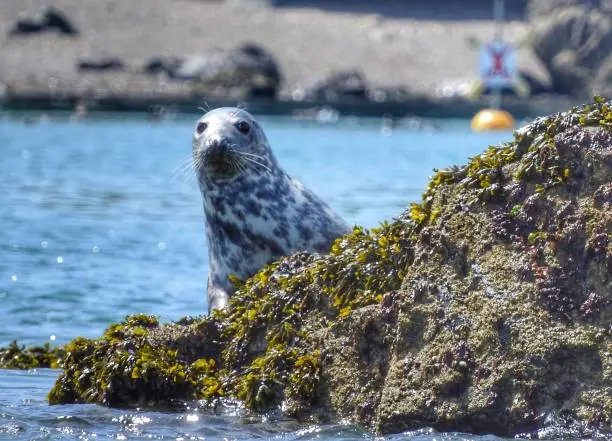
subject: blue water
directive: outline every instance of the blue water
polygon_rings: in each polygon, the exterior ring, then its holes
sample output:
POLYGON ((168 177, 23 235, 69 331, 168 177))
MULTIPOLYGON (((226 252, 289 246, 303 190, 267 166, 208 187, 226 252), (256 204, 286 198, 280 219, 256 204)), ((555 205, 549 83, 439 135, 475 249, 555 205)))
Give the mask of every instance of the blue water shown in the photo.
MULTIPOLYGON (((109 323, 123 319, 126 314, 142 312, 159 315, 164 322, 188 315, 200 315, 206 312, 205 287, 207 256, 199 190, 191 173, 180 174, 180 167, 190 154, 194 116, 181 116, 155 123, 136 116, 109 116, 76 121, 59 114, 37 124, 24 124, 25 115, 0 115, 0 324, 0 346, 16 339, 24 343, 64 343, 77 336, 97 337, 109 323)), ((471 134, 466 120, 436 121, 434 125, 401 124, 391 132, 382 129, 380 120, 345 119, 336 124, 325 125, 282 118, 259 118, 282 166, 329 202, 349 223, 373 227, 400 214, 410 202, 418 200, 432 169, 460 163, 490 145, 511 139, 509 133, 471 134)), ((48 406, 44 398, 58 372, 44 369, 30 372, 0 371, 0 440, 189 439, 364 439, 372 436, 345 425, 311 426, 284 421, 245 422, 239 411, 214 416, 198 409, 181 413, 114 410, 92 405, 48 406)), ((390 439, 466 439, 462 434, 441 434, 424 430, 395 436, 390 439)))

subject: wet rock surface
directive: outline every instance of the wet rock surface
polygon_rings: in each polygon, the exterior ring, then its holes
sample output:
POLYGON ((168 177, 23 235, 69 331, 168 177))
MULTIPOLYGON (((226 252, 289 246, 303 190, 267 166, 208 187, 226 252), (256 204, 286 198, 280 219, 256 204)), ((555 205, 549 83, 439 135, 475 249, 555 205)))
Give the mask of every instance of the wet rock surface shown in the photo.
POLYGON ((296 254, 272 264, 247 281, 234 280, 240 289, 226 310, 162 326, 152 317, 134 315, 111 327, 97 340, 76 339, 64 348, 63 370, 48 398, 51 403, 99 403, 114 406, 173 406, 198 398, 207 406, 238 399, 252 412, 262 413, 281 408, 286 415, 305 420, 349 420, 381 433, 393 433, 427 425, 441 430, 528 436, 609 436, 612 422, 612 178, 612 108, 602 100, 583 107, 538 120, 518 131, 513 142, 489 148, 463 166, 436 171, 420 203, 413 204, 396 220, 371 231, 358 228, 335 242, 328 256, 296 254))

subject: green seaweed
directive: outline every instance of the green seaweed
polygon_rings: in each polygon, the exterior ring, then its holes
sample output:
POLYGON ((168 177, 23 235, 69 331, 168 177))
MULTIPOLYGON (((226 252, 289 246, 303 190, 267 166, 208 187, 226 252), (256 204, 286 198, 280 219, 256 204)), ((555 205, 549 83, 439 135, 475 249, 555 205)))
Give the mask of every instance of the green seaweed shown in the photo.
POLYGON ((63 348, 59 347, 52 347, 48 342, 41 346, 33 346, 27 347, 18 345, 17 341, 14 341, 6 347, 0 347, 0 368, 5 369, 25 369, 48 368, 56 369, 61 367, 63 357, 65 352, 63 348))

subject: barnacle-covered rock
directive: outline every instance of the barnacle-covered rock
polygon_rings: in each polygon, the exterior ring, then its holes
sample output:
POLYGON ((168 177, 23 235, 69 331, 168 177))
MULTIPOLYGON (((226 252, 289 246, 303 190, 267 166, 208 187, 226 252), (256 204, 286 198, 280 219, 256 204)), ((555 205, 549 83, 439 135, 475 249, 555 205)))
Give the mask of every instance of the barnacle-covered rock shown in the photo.
POLYGON ((295 254, 270 265, 247 281, 233 281, 240 287, 227 308, 206 317, 162 325, 145 316, 130 317, 95 340, 77 339, 65 347, 64 370, 49 396, 51 403, 94 402, 112 405, 167 405, 182 400, 201 399, 208 403, 236 398, 254 413, 280 408, 288 415, 323 420, 344 418, 385 434, 422 426, 447 430, 510 435, 546 430, 550 434, 609 431, 612 420, 612 111, 602 99, 593 104, 538 120, 518 131, 514 141, 488 149, 463 166, 435 172, 420 203, 411 205, 400 218, 371 231, 358 228, 336 241, 328 255, 295 254))

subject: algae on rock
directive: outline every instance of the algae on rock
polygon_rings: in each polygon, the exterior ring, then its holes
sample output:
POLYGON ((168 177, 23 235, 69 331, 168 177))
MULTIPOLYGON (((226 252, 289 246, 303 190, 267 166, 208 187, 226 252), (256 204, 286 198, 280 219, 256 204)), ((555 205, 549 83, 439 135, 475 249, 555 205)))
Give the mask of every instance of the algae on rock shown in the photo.
POLYGON ((111 326, 99 340, 77 339, 65 347, 64 370, 49 395, 50 403, 93 402, 116 406, 137 405, 168 405, 185 400, 239 399, 251 411, 264 412, 280 406, 287 415, 324 420, 343 417, 385 434, 423 426, 451 430, 508 435, 539 430, 553 418, 578 421, 585 427, 610 431, 612 410, 612 109, 600 99, 593 104, 539 120, 518 131, 514 141, 487 150, 464 166, 435 172, 420 204, 414 204, 395 221, 368 232, 360 227, 335 242, 328 256, 295 254, 270 265, 247 281, 234 281, 240 288, 226 309, 205 317, 162 325, 145 316, 131 316, 123 323, 111 326))
POLYGON ((6 347, 0 347, 0 368, 5 369, 18 369, 55 368, 60 367, 65 353, 62 347, 52 347, 48 342, 42 346, 32 346, 27 348, 23 346, 19 346, 16 341, 14 341, 6 347))

